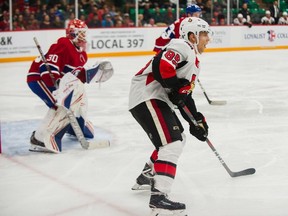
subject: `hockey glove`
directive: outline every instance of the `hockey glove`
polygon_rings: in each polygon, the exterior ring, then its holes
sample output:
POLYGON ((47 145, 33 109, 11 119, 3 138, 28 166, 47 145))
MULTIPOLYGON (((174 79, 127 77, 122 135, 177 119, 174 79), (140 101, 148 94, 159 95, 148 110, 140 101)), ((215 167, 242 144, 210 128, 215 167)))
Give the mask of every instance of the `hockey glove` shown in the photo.
POLYGON ((190 125, 190 133, 194 136, 201 141, 206 141, 208 134, 208 128, 209 128, 206 122, 205 117, 201 114, 203 113, 198 112, 197 113, 194 117, 198 124, 196 127, 192 122, 190 125))
POLYGON ((172 89, 170 93, 168 95, 170 101, 175 105, 180 106, 178 107, 183 107, 185 105, 185 101, 187 97, 191 90, 191 86, 189 81, 184 79, 179 79, 180 84, 181 82, 181 86, 180 88, 176 90, 177 89, 172 89))

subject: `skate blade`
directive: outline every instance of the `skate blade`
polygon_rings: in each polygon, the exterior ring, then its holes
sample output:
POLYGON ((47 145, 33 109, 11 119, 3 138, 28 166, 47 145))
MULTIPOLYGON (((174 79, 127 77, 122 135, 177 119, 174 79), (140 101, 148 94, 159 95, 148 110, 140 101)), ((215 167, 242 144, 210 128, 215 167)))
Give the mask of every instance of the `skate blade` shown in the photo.
POLYGON ((131 189, 133 190, 137 190, 141 191, 145 190, 143 191, 147 190, 151 190, 151 186, 149 185, 140 185, 136 183, 131 189))
POLYGON ((31 144, 31 147, 30 145, 29 151, 33 152, 46 153, 54 153, 54 152, 44 147, 43 147, 36 145, 31 144))
POLYGON ((187 216, 189 215, 185 213, 185 209, 179 210, 171 210, 161 209, 156 208, 152 209, 150 216, 187 216))

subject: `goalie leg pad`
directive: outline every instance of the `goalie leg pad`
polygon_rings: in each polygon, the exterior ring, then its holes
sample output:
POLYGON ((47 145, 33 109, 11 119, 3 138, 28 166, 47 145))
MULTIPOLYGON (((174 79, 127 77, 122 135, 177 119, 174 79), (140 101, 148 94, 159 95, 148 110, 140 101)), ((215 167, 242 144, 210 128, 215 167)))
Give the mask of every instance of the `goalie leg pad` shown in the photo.
POLYGON ((51 151, 55 153, 59 153, 62 149, 61 150, 62 145, 61 141, 64 134, 68 128, 69 124, 69 120, 66 115, 67 114, 66 110, 62 107, 58 107, 58 110, 50 109, 35 133, 35 137, 38 141, 43 142, 46 148, 51 151))
MULTIPOLYGON (((76 118, 82 131, 85 138, 89 138, 90 139, 94 138, 94 129, 93 125, 90 121, 86 120, 81 116, 78 118, 76 118)), ((72 127, 70 126, 68 130, 67 129, 67 133, 73 136, 76 136, 74 131, 72 127)))

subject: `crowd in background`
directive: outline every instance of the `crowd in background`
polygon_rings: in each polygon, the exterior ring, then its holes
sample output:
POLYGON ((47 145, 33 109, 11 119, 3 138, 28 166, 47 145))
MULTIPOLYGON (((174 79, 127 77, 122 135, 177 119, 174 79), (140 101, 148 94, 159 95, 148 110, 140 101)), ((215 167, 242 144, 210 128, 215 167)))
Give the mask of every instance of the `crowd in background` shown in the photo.
MULTIPOLYGON (((176 19, 176 5, 168 1, 145 0, 139 1, 139 6, 138 25, 136 25, 135 12, 135 0, 126 1, 120 0, 111 1, 103 0, 79 0, 78 7, 78 18, 85 22, 89 28, 124 27, 132 27, 137 26, 141 27, 166 26, 172 24, 176 19)), ((65 28, 70 20, 75 18, 75 1, 65 0, 13 0, 12 13, 12 30, 18 30, 59 29, 65 28)), ((233 19, 231 24, 238 25, 247 25, 250 27, 254 24, 288 24, 287 12, 283 11, 277 8, 278 2, 271 4, 267 9, 264 16, 257 19, 251 15, 249 8, 249 0, 240 0, 242 6, 238 9, 237 14, 233 14, 233 19)), ((198 0, 196 1, 180 1, 180 16, 185 15, 186 2, 195 3, 202 8, 202 18, 212 25, 226 25, 226 11, 227 5, 226 0, 198 0)), ((10 29, 9 16, 9 1, 5 0, 0 0, 0 31, 6 31, 10 29)), ((236 2, 232 0, 232 7, 236 7, 236 2)))

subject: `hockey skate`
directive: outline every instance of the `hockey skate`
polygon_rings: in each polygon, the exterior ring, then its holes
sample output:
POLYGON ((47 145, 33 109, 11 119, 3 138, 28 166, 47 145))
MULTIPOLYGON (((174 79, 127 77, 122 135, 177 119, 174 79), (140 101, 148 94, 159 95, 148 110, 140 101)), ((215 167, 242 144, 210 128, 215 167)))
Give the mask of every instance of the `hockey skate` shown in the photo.
POLYGON ((152 186, 151 193, 150 201, 149 206, 151 208, 152 212, 151 211, 151 216, 173 216, 171 215, 178 216, 187 216, 187 214, 185 212, 186 207, 184 203, 175 202, 170 200, 167 195, 168 194, 163 193, 156 189, 152 186))
POLYGON ((35 131, 33 131, 31 137, 30 136, 30 141, 31 147, 30 145, 29 151, 34 152, 52 153, 54 152, 50 150, 45 147, 44 143, 40 141, 35 138, 35 131))
POLYGON ((136 180, 136 184, 130 189, 134 190, 150 190, 151 188, 151 181, 153 178, 152 168, 146 163, 142 172, 137 178, 136 180))

